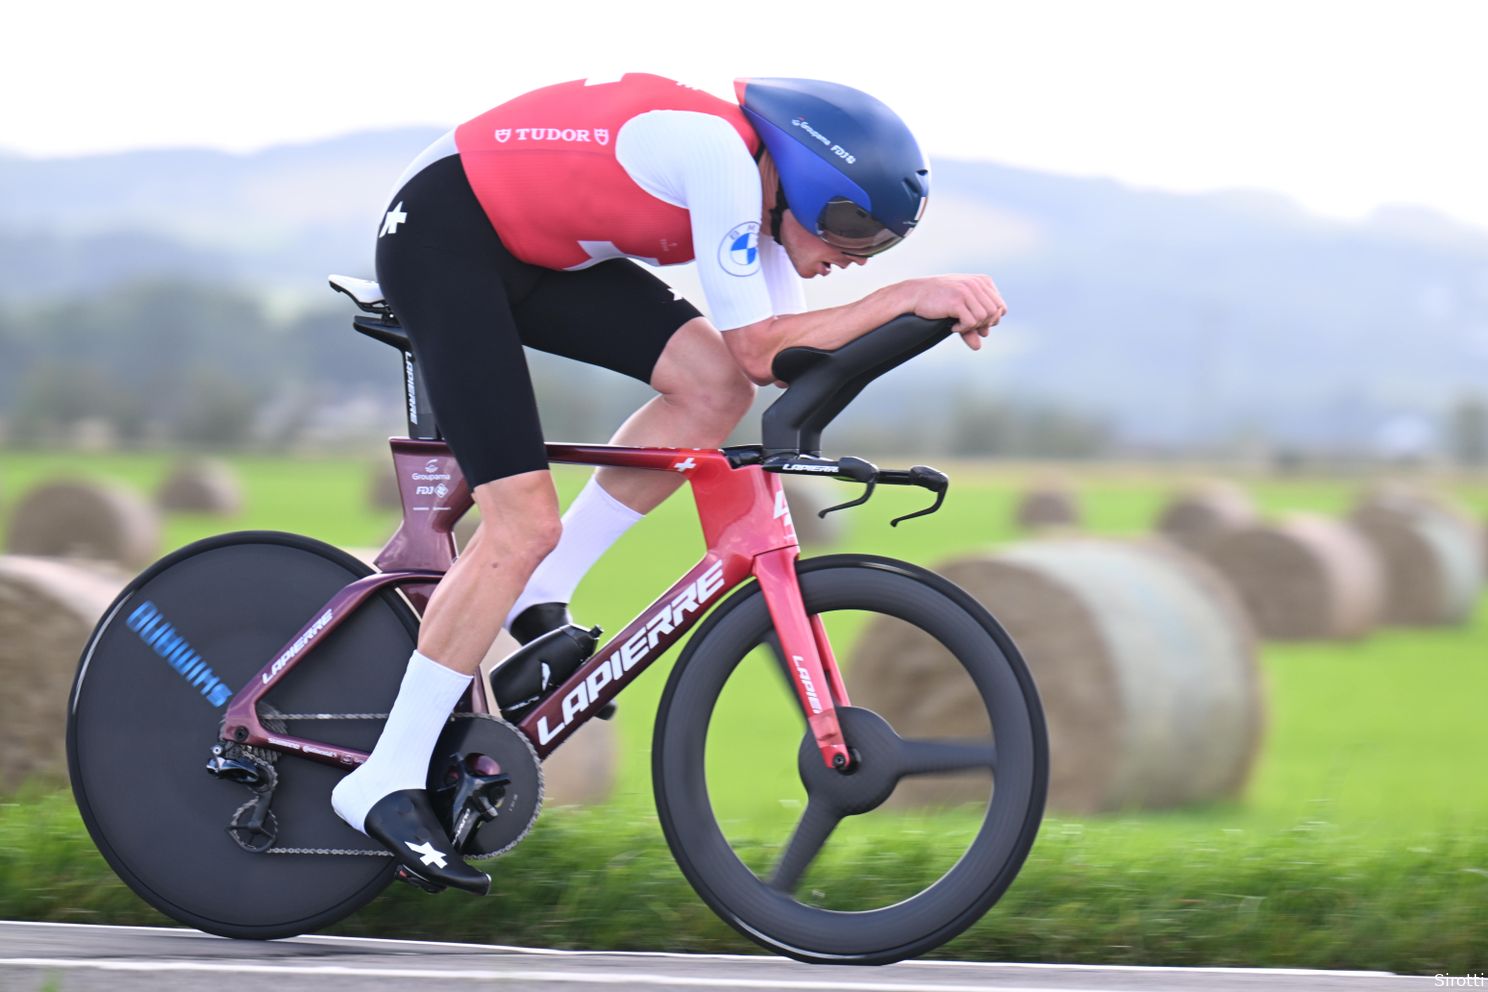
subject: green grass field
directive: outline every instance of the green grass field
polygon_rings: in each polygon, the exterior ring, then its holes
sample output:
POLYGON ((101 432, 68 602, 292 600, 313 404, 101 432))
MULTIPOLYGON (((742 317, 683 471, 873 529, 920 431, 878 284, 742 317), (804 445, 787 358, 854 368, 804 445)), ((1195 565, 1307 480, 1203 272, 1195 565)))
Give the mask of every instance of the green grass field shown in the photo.
MULTIPOLYGON (((1264 751, 1243 799, 1194 809, 1093 818, 1049 817, 1025 871, 1001 903, 947 953, 1016 959, 1385 967, 1401 970, 1481 970, 1488 941, 1488 791, 1482 787, 1488 742, 1488 600, 1485 595, 1472 625, 1452 630, 1385 630, 1358 644, 1265 645, 1262 660, 1271 710, 1264 751)), ((549 814, 529 842, 498 866, 498 877, 532 898, 464 915, 446 898, 434 914, 410 892, 383 899, 346 925, 347 932, 402 932, 586 946, 748 947, 698 906, 668 861, 653 814, 648 773, 651 723, 670 655, 626 691, 617 724, 624 744, 618 793, 606 810, 549 814), (404 909, 412 904, 425 920, 413 925, 404 909)), ((395 515, 367 510, 368 473, 386 454, 369 459, 232 459, 246 484, 247 510, 233 521, 183 516, 169 518, 163 551, 209 534, 236 529, 291 529, 345 546, 378 545, 396 527, 395 515)), ((888 518, 921 505, 921 494, 889 491, 847 514, 843 549, 891 555, 927 564, 952 553, 1013 540, 1011 506, 1031 475, 1022 469, 969 466, 957 471, 945 511, 891 530, 888 518)), ((0 811, 0 911, 53 918, 154 919, 103 871, 84 835, 67 847, 88 870, 64 868, 48 886, 27 882, 22 823, 40 819, 77 834, 69 799, 58 795, 0 811)), ((679 494, 635 528, 588 577, 573 606, 580 619, 617 631, 696 560, 703 547, 690 500, 679 494)), ((1175 476, 1099 468, 1073 475, 1092 531, 1133 535, 1148 530, 1175 476)), ((116 477, 148 491, 166 471, 168 456, 88 457, 0 452, 0 524, 19 494, 38 480, 69 473, 116 477)), ((870 832, 850 839, 812 871, 824 888, 894 884, 894 852, 873 854, 870 832)), ((1345 511, 1360 484, 1341 480, 1265 480, 1249 486, 1267 511, 1345 511)), ((735 764, 747 769, 751 747, 797 718, 787 714, 741 724, 735 764)), ((1480 515, 1488 515, 1488 480, 1448 487, 1480 515)), ((790 809, 740 823, 776 843, 790 809)), ((954 816, 936 823, 900 818, 900 831, 961 829, 954 816)), ((557 480, 565 500, 584 482, 583 469, 560 469, 557 480)), ((740 773, 737 798, 744 810, 751 782, 740 773)))

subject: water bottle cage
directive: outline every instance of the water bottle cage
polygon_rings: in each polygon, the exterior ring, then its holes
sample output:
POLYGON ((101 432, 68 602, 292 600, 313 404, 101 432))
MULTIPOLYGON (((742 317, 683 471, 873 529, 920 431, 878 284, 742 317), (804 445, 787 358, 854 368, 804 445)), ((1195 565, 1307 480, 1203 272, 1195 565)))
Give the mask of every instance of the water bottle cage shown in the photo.
POLYGON ((507 657, 490 675, 490 684, 499 708, 506 719, 516 722, 552 689, 561 684, 586 660, 593 654, 602 631, 596 627, 588 630, 574 625, 567 625, 551 631, 531 641, 507 657))

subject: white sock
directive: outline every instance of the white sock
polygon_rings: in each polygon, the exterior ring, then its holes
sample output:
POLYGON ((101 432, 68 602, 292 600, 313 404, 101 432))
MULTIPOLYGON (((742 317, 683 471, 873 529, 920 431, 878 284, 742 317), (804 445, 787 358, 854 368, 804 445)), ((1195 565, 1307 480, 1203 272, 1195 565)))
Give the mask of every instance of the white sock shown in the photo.
POLYGON ((596 477, 592 477, 562 517, 562 533, 556 547, 538 566, 509 613, 505 624, 507 628, 526 609, 533 604, 554 602, 569 603, 581 579, 600 557, 643 515, 619 502, 599 485, 596 477))
POLYGON ((381 799, 394 791, 425 788, 429 760, 438 737, 459 698, 471 684, 472 677, 453 670, 414 650, 388 719, 372 753, 366 762, 342 779, 332 791, 331 801, 336 814, 362 833, 367 812, 381 799))

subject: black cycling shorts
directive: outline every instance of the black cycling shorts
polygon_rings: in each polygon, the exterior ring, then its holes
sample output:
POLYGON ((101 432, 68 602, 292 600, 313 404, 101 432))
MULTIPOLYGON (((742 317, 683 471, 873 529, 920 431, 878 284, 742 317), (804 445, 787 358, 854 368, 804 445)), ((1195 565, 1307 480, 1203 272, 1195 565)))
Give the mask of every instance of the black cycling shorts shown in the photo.
POLYGON ((393 196, 376 245, 376 274, 389 306, 408 333, 435 417, 470 486, 548 467, 537 408, 522 345, 607 368, 649 384, 656 362, 673 334, 700 312, 661 280, 627 259, 611 259, 579 271, 556 271, 524 263, 508 252, 468 184, 457 154, 424 167, 393 196))

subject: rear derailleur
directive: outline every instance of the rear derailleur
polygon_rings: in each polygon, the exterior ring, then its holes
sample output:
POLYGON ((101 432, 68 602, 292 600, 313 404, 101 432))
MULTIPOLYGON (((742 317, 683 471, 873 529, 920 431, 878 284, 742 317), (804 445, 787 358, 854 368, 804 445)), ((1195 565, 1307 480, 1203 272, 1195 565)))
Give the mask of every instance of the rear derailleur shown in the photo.
POLYGON ((253 793, 253 797, 237 809, 230 820, 227 831, 237 845, 252 853, 264 853, 274 845, 278 835, 278 822, 269 808, 278 782, 277 770, 272 763, 250 749, 236 744, 219 742, 212 747, 212 756, 206 764, 206 771, 215 777, 244 785, 253 793))

